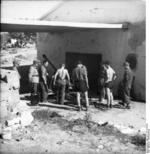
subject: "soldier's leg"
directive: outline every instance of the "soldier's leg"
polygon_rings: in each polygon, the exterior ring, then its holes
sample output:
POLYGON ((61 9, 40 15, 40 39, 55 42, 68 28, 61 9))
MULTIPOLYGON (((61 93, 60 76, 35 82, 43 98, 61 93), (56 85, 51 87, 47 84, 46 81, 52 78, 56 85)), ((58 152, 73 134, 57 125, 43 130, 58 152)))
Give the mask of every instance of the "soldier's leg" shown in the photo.
POLYGON ((88 111, 89 104, 88 93, 88 92, 87 90, 84 94, 85 95, 86 107, 88 111))
POLYGON ((35 84, 31 83, 31 103, 33 106, 34 102, 34 85, 35 84))
POLYGON ((47 97, 48 95, 45 87, 43 82, 41 82, 41 90, 42 98, 42 102, 47 102, 47 97))
POLYGON ((100 86, 100 90, 99 101, 102 102, 104 98, 104 90, 103 89, 105 88, 101 87, 100 86))
POLYGON ((128 87, 124 87, 123 96, 124 94, 124 105, 129 106, 130 102, 130 89, 128 87))
POLYGON ((45 87, 44 86, 43 95, 43 101, 46 102, 47 102, 48 94, 48 93, 45 87))
POLYGON ((56 91, 56 101, 59 105, 60 103, 60 88, 59 84, 57 84, 56 91))
POLYGON ((81 105, 80 94, 81 96, 80 92, 77 92, 77 103, 79 108, 79 112, 81 109, 81 105))
POLYGON ((126 93, 126 104, 128 108, 130 105, 131 100, 130 99, 130 88, 127 88, 126 93))
POLYGON ((112 108, 112 104, 114 99, 112 90, 110 90, 110 108, 112 108))
POLYGON ((110 90, 107 86, 106 91, 107 103, 108 108, 110 105, 110 90))
POLYGON ((40 85, 41 84, 37 83, 37 98, 38 104, 40 101, 40 85))
POLYGON ((41 81, 39 84, 39 94, 40 102, 43 102, 43 85, 41 81))
POLYGON ((62 85, 60 89, 60 104, 64 104, 65 97, 65 93, 66 85, 62 85))

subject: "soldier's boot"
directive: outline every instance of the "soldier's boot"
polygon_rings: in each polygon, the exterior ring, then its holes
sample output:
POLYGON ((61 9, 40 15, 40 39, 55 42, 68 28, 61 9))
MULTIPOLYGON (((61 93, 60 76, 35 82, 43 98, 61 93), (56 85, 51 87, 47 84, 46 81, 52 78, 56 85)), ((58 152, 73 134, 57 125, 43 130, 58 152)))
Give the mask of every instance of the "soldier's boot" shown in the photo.
POLYGON ((78 106, 78 110, 80 113, 81 109, 81 106, 78 106))

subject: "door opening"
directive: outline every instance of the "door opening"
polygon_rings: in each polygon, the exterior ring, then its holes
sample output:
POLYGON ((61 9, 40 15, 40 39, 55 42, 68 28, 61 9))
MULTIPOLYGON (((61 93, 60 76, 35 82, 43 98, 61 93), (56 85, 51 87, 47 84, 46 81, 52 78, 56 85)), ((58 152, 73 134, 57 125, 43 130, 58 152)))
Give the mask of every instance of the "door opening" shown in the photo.
POLYGON ((102 63, 102 55, 100 54, 83 53, 66 52, 66 66, 71 76, 72 74, 72 70, 74 69, 77 62, 78 61, 80 60, 83 64, 84 65, 87 67, 88 72, 89 88, 90 86, 89 92, 93 94, 96 93, 97 93, 98 87, 98 80, 99 72, 100 66, 99 68, 101 61, 102 63))

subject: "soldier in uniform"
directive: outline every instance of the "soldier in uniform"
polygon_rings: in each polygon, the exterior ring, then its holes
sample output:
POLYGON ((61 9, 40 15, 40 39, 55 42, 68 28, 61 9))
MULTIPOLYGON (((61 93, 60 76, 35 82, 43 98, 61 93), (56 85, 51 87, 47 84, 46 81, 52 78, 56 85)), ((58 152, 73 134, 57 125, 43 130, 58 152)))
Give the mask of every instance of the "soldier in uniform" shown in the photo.
POLYGON ((100 69, 98 81, 99 95, 100 93, 99 98, 99 102, 104 102, 105 96, 105 82, 107 78, 106 72, 106 68, 104 64, 101 64, 100 69))
POLYGON ((65 93, 67 82, 70 83, 70 77, 68 71, 65 67, 65 64, 62 64, 60 68, 59 68, 55 74, 54 79, 54 86, 56 83, 57 89, 57 102, 60 104, 64 104, 65 94, 65 93))
POLYGON ((30 66, 29 73, 29 81, 31 84, 31 104, 34 105, 38 103, 39 101, 39 76, 38 67, 39 61, 38 60, 34 60, 32 65, 30 66))
POLYGON ((130 65, 128 62, 125 62, 124 65, 125 72, 124 73, 122 84, 123 95, 122 102, 124 106, 128 109, 130 109, 130 94, 132 83, 133 78, 133 74, 131 70, 130 65))
POLYGON ((109 61, 107 61, 105 62, 106 72, 106 77, 107 75, 106 79, 107 78, 105 82, 105 86, 107 99, 107 106, 108 108, 112 108, 113 98, 113 83, 116 78, 116 74, 114 70, 110 65, 109 61))
POLYGON ((82 61, 78 61, 76 68, 74 68, 72 75, 73 82, 74 88, 74 89, 77 93, 77 97, 78 109, 80 112, 81 108, 81 99, 80 101, 81 94, 84 94, 86 103, 86 110, 88 110, 89 104, 88 95, 88 91, 89 87, 88 80, 87 70, 85 66, 80 62, 82 61))
POLYGON ((40 85, 40 101, 43 102, 47 102, 48 94, 48 86, 47 83, 48 85, 47 80, 48 73, 47 70, 48 64, 49 64, 47 60, 44 60, 43 63, 39 69, 39 73, 40 85))

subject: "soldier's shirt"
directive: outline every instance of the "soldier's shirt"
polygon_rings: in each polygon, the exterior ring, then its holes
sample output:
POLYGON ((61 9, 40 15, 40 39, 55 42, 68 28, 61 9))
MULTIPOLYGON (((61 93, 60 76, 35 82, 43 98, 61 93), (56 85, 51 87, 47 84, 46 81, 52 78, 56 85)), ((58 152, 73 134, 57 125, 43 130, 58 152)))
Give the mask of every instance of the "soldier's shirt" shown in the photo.
POLYGON ((107 83, 112 81, 115 73, 115 71, 109 66, 106 70, 107 79, 106 82, 107 83))
POLYGON ((31 66, 29 72, 29 78, 32 83, 39 83, 39 75, 38 70, 35 66, 31 66))
POLYGON ((63 80, 67 78, 66 77, 70 76, 69 75, 68 70, 66 69, 58 69, 56 73, 58 78, 63 80))
POLYGON ((42 65, 39 72, 41 72, 39 74, 40 78, 40 82, 41 81, 45 80, 47 83, 47 73, 48 75, 46 67, 43 65, 42 65))
POLYGON ((80 68, 79 66, 77 67, 73 70, 73 80, 76 81, 82 80, 86 80, 87 74, 87 70, 85 66, 81 66, 80 68))
POLYGON ((124 75, 123 81, 124 85, 128 87, 129 88, 131 88, 133 78, 133 74, 131 70, 132 69, 126 69, 124 75))

